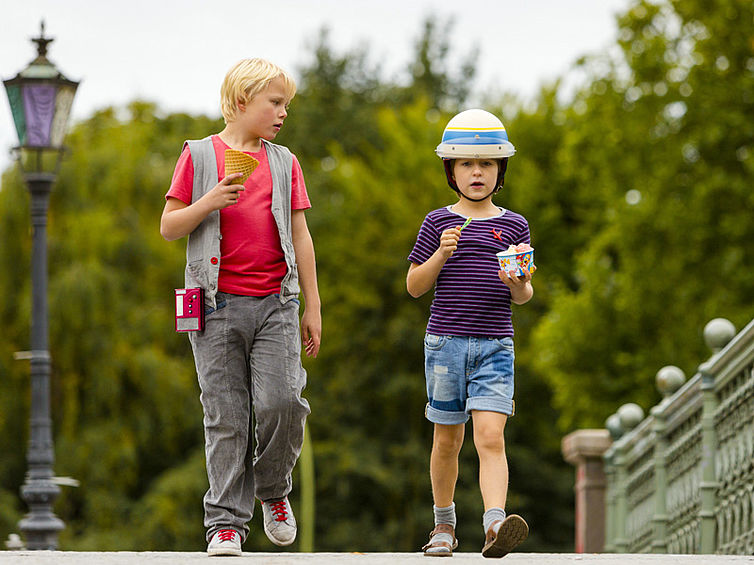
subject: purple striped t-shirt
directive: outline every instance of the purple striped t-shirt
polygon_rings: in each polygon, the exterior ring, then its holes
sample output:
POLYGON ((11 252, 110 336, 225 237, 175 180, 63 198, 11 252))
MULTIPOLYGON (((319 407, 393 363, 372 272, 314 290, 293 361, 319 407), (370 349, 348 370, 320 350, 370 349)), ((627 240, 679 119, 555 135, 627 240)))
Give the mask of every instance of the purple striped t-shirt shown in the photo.
MULTIPOLYGON (((503 208, 498 216, 474 220, 462 230, 457 249, 444 265, 440 272, 435 285, 435 296, 431 306, 427 332, 431 334, 443 335, 498 337, 513 337, 510 290, 501 282, 497 274, 499 268, 496 253, 506 249, 512 244, 531 243, 528 223, 522 215, 503 208)), ((462 225, 466 218, 450 210, 449 206, 430 212, 424 219, 414 247, 408 258, 410 262, 420 265, 429 259, 439 248, 441 235, 444 230, 462 225)))

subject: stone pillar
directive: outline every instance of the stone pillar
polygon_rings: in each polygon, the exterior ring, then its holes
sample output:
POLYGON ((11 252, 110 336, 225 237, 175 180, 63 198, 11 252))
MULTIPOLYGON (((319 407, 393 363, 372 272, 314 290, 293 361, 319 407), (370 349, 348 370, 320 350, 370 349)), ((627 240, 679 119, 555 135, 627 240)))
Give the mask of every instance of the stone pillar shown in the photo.
POLYGON ((605 495, 606 483, 603 460, 603 456, 611 443, 610 433, 604 429, 586 429, 575 431, 563 438, 561 448, 565 460, 576 467, 575 498, 575 553, 598 553, 603 551, 605 540, 605 495))

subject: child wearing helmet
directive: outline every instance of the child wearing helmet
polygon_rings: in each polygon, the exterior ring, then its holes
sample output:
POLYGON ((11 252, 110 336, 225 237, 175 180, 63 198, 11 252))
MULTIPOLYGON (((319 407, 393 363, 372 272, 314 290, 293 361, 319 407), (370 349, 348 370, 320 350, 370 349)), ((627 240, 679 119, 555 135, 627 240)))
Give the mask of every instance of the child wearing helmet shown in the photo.
POLYGON ((502 188, 508 160, 515 152, 501 121, 491 113, 477 108, 459 113, 448 122, 435 153, 442 158, 449 186, 458 194, 458 202, 428 213, 423 222, 415 245, 408 258, 411 263, 407 277, 407 290, 415 299, 434 287, 435 291, 424 341, 427 394, 426 418, 435 425, 430 464, 435 526, 423 550, 426 556, 449 556, 457 546, 454 494, 458 473, 458 457, 463 441, 466 421, 472 419, 474 442, 480 462, 479 481, 485 511, 482 519, 485 538, 482 554, 486 557, 503 557, 528 536, 528 526, 521 516, 505 514, 508 472, 503 433, 507 420, 514 412, 514 351, 511 303, 524 304, 533 297, 532 274, 537 268, 522 268, 523 275, 499 270, 496 254, 512 245, 531 244, 528 221, 521 215, 493 204, 492 197, 502 188))

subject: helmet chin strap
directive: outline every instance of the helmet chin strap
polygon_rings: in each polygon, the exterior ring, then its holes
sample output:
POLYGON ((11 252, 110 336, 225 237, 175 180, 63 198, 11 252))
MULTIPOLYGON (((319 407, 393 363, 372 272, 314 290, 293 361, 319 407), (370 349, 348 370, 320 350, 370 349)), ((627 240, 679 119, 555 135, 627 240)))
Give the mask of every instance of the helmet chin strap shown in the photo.
POLYGON ((491 196, 499 191, 500 187, 495 187, 490 193, 485 196, 481 198, 471 198, 464 194, 461 190, 457 188, 456 191, 459 195, 468 200, 474 202, 480 202, 485 200, 491 196))

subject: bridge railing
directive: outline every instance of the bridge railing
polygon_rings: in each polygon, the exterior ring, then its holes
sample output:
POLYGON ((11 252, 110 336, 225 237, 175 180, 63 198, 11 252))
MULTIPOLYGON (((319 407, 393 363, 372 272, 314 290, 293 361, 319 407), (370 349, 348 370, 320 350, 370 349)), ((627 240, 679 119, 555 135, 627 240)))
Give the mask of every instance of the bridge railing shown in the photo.
MULTIPOLYGON (((639 405, 626 404, 607 420, 606 427, 613 441, 603 440, 604 486, 603 498, 592 493, 592 505, 577 502, 577 552, 580 545, 579 523, 586 523, 600 501, 604 504, 604 544, 594 543, 587 549, 581 541, 581 550, 626 553, 705 553, 754 554, 754 320, 737 334, 728 320, 714 319, 704 329, 705 340, 714 353, 687 382, 680 368, 669 366, 659 370, 656 381, 664 399, 645 416, 639 405)), ((564 439, 563 450, 568 460, 578 465, 584 459, 574 455, 572 446, 579 445, 578 438, 588 432, 593 438, 597 430, 579 430, 564 439)), ((590 452, 592 465, 598 452, 590 452)))

